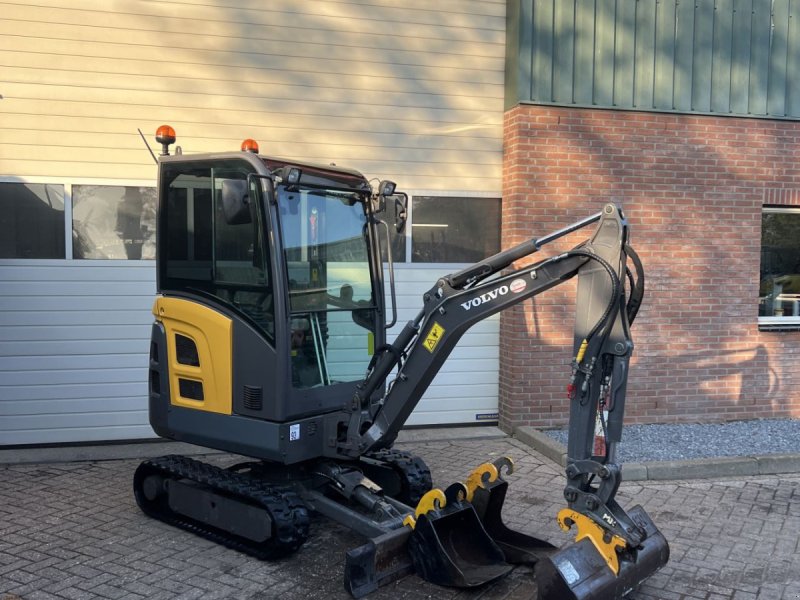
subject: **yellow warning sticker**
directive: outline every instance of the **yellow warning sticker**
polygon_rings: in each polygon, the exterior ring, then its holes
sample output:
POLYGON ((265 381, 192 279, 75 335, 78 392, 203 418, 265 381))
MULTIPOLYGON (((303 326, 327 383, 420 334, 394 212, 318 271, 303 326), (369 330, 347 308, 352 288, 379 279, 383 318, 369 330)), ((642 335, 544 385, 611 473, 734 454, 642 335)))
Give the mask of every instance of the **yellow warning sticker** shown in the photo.
POLYGON ((424 346, 429 352, 433 353, 438 343, 445 331, 438 323, 434 322, 434 323, 424 341, 424 346))

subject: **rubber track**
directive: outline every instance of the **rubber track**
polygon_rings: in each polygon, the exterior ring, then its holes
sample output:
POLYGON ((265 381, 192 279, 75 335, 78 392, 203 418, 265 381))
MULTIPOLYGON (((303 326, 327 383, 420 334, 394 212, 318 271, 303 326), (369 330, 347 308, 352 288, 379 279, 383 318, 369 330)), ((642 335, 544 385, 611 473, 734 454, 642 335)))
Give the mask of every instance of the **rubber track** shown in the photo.
POLYGON ((137 503, 146 515, 178 527, 225 546, 263 560, 274 559, 292 554, 300 548, 309 536, 309 516, 307 507, 294 492, 274 489, 264 482, 182 456, 171 455, 145 461, 138 467, 134 477, 134 492, 137 503), (254 542, 183 516, 170 510, 163 496, 161 500, 150 501, 145 498, 141 486, 146 476, 157 473, 166 479, 188 479, 222 494, 265 509, 272 520, 272 537, 264 542, 254 542))
POLYGON ((424 494, 432 488, 432 480, 430 470, 422 458, 409 452, 393 449, 384 449, 367 453, 365 456, 389 465, 404 479, 403 493, 397 499, 413 507, 417 505, 424 494))

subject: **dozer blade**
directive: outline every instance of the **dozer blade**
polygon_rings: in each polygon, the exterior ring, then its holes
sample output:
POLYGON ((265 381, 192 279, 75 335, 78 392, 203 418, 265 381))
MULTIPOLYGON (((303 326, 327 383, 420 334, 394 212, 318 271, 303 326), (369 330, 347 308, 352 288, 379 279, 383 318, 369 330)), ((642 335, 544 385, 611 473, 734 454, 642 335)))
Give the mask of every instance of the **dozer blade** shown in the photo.
POLYGON ((411 532, 410 528, 404 527, 371 539, 367 544, 348 551, 346 555, 345 574, 345 588, 355 598, 360 598, 382 586, 397 580, 413 572, 413 567, 411 559, 407 551, 407 545, 411 532))
POLYGON ((667 541, 640 505, 627 512, 633 521, 646 530, 647 536, 641 546, 632 551, 625 552, 619 556, 619 573, 615 573, 590 539, 586 537, 554 554, 537 565, 535 574, 538 587, 538 600, 617 600, 623 598, 650 576, 666 564, 669 557, 669 547, 667 541))
POLYGON ((417 518, 409 543, 409 550, 416 572, 425 579, 438 585, 469 588, 489 583, 507 574, 513 567, 505 562, 503 551, 492 541, 483 527, 472 505, 464 501, 466 490, 462 484, 454 484, 444 493, 436 488, 424 496, 417 509, 417 518))
POLYGON ((506 526, 502 519, 502 511, 509 483, 502 478, 501 470, 505 466, 507 474, 513 473, 513 463, 509 457, 503 457, 491 463, 486 463, 476 468, 467 480, 468 497, 487 533, 503 552, 508 563, 534 565, 543 557, 555 551, 556 547, 548 542, 512 529, 506 526))

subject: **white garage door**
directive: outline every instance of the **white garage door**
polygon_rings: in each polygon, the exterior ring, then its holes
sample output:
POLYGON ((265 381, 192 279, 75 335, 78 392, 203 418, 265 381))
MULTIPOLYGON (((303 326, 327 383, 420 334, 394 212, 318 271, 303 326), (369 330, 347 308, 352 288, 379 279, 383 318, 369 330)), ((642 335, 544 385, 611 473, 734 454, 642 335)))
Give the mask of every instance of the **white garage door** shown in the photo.
POLYGON ((152 299, 155 293, 155 270, 152 262, 139 261, 119 267, 119 261, 85 263, 76 261, 14 261, 18 264, 0 264, 0 445, 95 441, 154 437, 147 416, 147 372, 152 299))
MULTIPOLYGON (((154 264, 146 261, 108 262, 47 261, 9 262, 0 266, 0 445, 55 443, 147 438, 154 437, 147 418, 147 371, 152 299, 155 292, 154 264)), ((496 316, 475 326, 461 341, 410 418, 409 424, 465 423, 490 418, 497 412, 498 376, 498 320, 496 316)), ((422 306, 421 296, 440 276, 455 269, 440 265, 397 265, 399 325, 413 318, 422 306)))
MULTIPOLYGON (((498 403, 499 343, 499 316, 495 315, 473 326, 461 339, 409 419, 408 425, 472 423, 497 420, 498 403)), ((422 307, 422 295, 429 290, 441 276, 458 270, 464 266, 433 264, 421 266, 417 264, 395 265, 398 293, 398 323, 390 332, 390 339, 394 339, 405 323, 414 318, 422 307)))

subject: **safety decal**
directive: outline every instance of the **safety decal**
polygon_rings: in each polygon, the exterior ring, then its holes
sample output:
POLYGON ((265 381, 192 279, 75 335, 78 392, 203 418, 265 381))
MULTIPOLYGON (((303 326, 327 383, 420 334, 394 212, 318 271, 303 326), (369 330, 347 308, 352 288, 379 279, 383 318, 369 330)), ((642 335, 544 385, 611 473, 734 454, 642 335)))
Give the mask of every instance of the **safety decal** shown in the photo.
POLYGON ((434 323, 429 332, 423 343, 425 348, 430 352, 433 353, 441 338, 445 331, 438 323, 434 322, 434 323))

